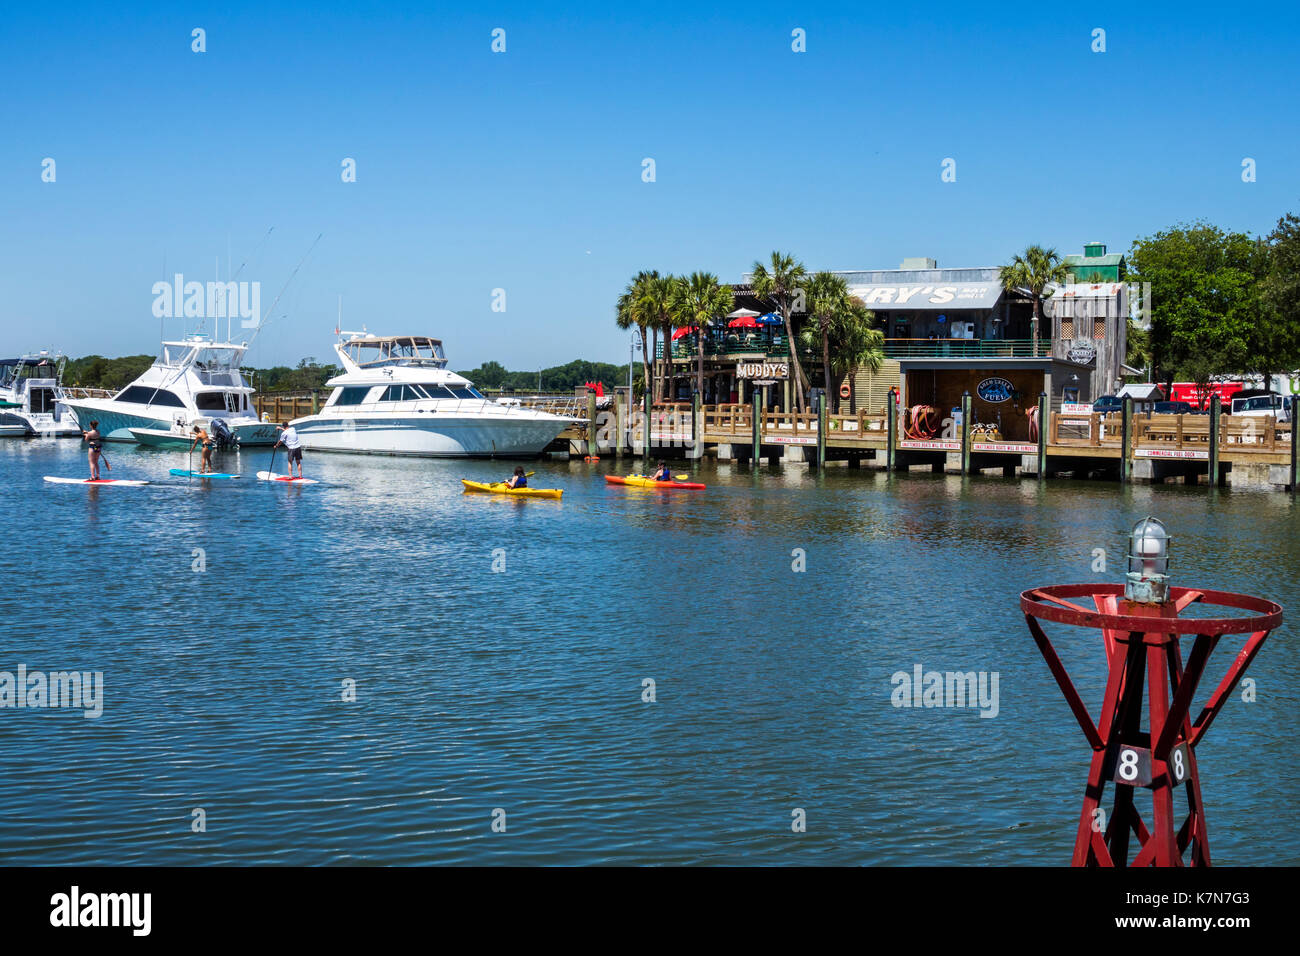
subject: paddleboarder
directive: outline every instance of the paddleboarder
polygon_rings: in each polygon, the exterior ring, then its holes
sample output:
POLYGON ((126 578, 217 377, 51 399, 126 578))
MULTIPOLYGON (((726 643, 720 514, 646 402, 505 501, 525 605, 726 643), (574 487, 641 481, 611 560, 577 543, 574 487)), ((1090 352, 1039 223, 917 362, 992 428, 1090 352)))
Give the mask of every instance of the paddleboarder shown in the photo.
MULTIPOLYGON (((83 431, 83 439, 88 443, 88 458, 91 481, 100 481, 99 465, 102 449, 102 437, 98 429, 99 422, 93 419, 90 423, 90 429, 83 431)), ((111 464, 109 464, 109 470, 111 470, 111 464)), ((108 464, 106 459, 104 463, 108 464)))
POLYGON ((516 466, 514 473, 505 483, 508 488, 523 488, 527 487, 527 478, 524 469, 520 466, 516 466))
POLYGON ((302 452, 300 436, 288 421, 282 421, 280 426, 281 430, 280 438, 276 441, 276 446, 283 445, 286 449, 286 454, 288 461, 288 477, 295 477, 293 473, 294 464, 297 464, 297 477, 302 479, 302 452))
POLYGON ((211 456, 215 444, 208 432, 196 424, 193 428, 194 436, 189 450, 191 454, 197 444, 202 443, 202 450, 200 474, 210 473, 212 469, 211 456))

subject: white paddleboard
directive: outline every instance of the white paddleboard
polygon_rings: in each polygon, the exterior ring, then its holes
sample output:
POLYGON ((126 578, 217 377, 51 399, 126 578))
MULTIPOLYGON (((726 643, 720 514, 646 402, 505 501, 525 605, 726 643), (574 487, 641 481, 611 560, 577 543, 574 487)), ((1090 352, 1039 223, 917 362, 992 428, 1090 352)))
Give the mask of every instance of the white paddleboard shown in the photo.
POLYGON ((308 478, 292 478, 288 476, 278 474, 264 471, 258 471, 257 478, 264 481, 275 481, 284 483, 303 484, 319 483, 316 480, 308 478))
POLYGON ((147 481, 142 480, 108 479, 93 480, 89 479, 80 479, 51 476, 44 476, 45 481, 53 483, 76 484, 99 486, 104 485, 137 486, 148 485, 147 481))

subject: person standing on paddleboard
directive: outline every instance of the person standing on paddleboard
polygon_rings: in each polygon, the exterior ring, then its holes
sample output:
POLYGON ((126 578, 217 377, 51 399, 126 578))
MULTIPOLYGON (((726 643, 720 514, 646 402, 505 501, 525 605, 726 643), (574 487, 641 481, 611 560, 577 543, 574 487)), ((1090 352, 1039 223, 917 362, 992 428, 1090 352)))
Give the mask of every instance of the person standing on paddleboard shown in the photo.
POLYGON ((516 466, 514 473, 505 483, 508 488, 514 489, 527 487, 527 479, 524 470, 521 466, 516 466))
POLYGON ((102 448, 102 437, 98 429, 99 422, 93 419, 90 423, 90 429, 83 432, 83 439, 88 443, 88 458, 91 481, 100 481, 99 466, 102 448))
POLYGON ((201 442, 202 447, 200 474, 212 473, 211 455, 215 444, 209 434, 198 425, 193 426, 194 437, 189 450, 191 454, 196 445, 201 442))
POLYGON ((300 436, 288 421, 283 421, 280 426, 282 431, 276 445, 285 445, 288 462, 288 477, 295 477, 293 473, 294 464, 297 463, 297 478, 302 478, 302 450, 300 436))

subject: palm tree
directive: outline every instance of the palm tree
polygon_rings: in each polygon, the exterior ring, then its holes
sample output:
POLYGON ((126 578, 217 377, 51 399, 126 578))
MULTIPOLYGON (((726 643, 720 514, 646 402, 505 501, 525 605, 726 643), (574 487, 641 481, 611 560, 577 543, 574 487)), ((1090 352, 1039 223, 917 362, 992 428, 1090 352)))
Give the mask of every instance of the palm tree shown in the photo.
POLYGON ((1038 356, 1041 305, 1046 287, 1051 284, 1064 284, 1069 274, 1069 270, 1055 250, 1031 244, 1022 254, 1016 255, 1010 264, 999 267, 999 278, 1004 288, 1009 291, 1020 289, 1027 291, 1033 299, 1033 315, 1031 329, 1033 355, 1038 356))
POLYGON ((657 317, 647 314, 645 307, 647 286, 657 277, 657 272, 642 271, 636 275, 617 301, 616 322, 619 328, 626 331, 634 327, 639 331, 643 360, 643 380, 645 391, 649 393, 651 389, 647 332, 657 317))
MULTIPOLYGON (((812 276, 806 284, 806 298, 807 314, 815 321, 820 340, 823 364, 825 394, 828 398, 832 395, 830 350, 830 334, 832 324, 842 312, 847 311, 850 299, 845 279, 828 272, 818 272, 812 276)), ((812 330, 806 325, 805 335, 812 330)))
POLYGON ((797 409, 801 411, 805 408, 805 377, 799 358, 791 322, 791 311, 800 286, 807 277, 807 272, 802 263, 796 261, 793 255, 772 251, 768 267, 756 260, 751 271, 753 291, 757 296, 774 300, 783 319, 795 374, 795 396, 797 409))
MULTIPOLYGON (((814 276, 809 285, 809 309, 818 321, 817 326, 807 325, 802 332, 802 342, 806 347, 814 348, 820 338, 825 372, 826 393, 838 410, 838 401, 832 390, 832 381, 837 380, 859 368, 877 371, 884 362, 883 333, 874 327, 875 316, 859 298, 849 296, 845 288, 841 298, 835 284, 814 276)), ((851 410, 856 411, 856 394, 851 390, 851 410)), ((838 277, 829 276, 841 284, 843 280, 838 277)))
POLYGON ((674 314, 679 324, 696 326, 697 354, 696 390, 703 397, 704 329, 713 320, 726 314, 731 309, 732 295, 730 286, 720 285, 715 274, 697 271, 688 277, 679 277, 674 284, 672 301, 674 314))
MULTIPOLYGON (((662 330, 664 349, 665 369, 671 368, 671 331, 673 323, 673 316, 671 306, 672 291, 675 283, 675 277, 670 274, 662 276, 653 271, 646 283, 642 303, 642 307, 647 318, 656 330, 662 330)), ((662 397, 662 388, 652 399, 658 402, 662 397)), ((667 370, 663 379, 667 381, 667 370)))

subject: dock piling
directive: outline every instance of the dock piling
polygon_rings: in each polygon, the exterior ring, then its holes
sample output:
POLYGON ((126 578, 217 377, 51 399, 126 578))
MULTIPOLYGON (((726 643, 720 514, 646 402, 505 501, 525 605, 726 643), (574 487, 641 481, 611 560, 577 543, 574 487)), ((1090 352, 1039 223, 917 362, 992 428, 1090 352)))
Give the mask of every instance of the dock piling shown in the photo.
POLYGON ((962 475, 969 475, 971 471, 970 423, 972 408, 972 401, 969 391, 965 391, 962 396, 961 403, 961 451, 960 455, 961 461, 960 470, 962 475))
POLYGON ((1209 441, 1209 484, 1212 489, 1220 485, 1220 451, 1219 447, 1221 420, 1221 400, 1219 394, 1213 394, 1210 401, 1209 441))
POLYGON ((1040 392, 1037 408, 1037 430, 1038 434, 1037 469, 1037 476, 1040 481, 1045 480, 1046 475, 1047 447, 1047 396, 1045 392, 1040 392))

